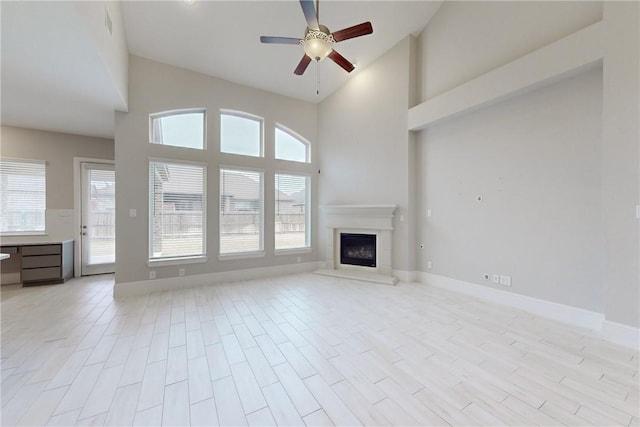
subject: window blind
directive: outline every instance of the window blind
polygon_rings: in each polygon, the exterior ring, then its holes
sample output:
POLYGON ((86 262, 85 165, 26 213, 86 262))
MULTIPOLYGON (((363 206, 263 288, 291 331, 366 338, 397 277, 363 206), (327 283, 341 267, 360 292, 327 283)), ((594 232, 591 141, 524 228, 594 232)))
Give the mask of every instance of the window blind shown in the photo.
POLYGON ((201 256, 206 254, 205 245, 206 203, 206 167, 192 164, 160 161, 150 161, 149 166, 149 198, 150 232, 149 259, 156 259, 201 256))
POLYGON ((309 178, 305 176, 282 174, 275 174, 275 249, 280 249, 301 248, 309 246, 309 240, 306 226, 308 223, 308 211, 307 206, 309 186, 308 184, 309 178))
POLYGON ((259 251, 263 250, 263 219, 264 215, 263 180, 263 173, 257 171, 220 169, 220 254, 228 254, 259 251))
POLYGON ((46 166, 44 161, 8 159, 0 159, 0 197, 1 201, 0 218, 0 233, 5 234, 41 234, 45 232, 46 188, 46 166))

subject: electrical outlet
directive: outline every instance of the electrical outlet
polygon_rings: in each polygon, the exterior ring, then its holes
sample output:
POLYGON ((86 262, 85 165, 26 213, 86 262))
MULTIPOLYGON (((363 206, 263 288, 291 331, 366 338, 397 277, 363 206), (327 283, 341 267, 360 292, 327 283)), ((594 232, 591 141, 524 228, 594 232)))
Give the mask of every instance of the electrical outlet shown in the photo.
POLYGON ((185 268, 180 268, 179 271, 179 276, 185 276, 185 268))
POLYGON ((427 217, 431 217, 432 215, 432 211, 431 209, 427 209, 426 214, 427 217))
POLYGON ((511 276, 501 275, 500 276, 500 284, 506 286, 511 286, 511 276))
POLYGON ((500 282, 500 278, 499 275, 494 274, 493 276, 492 274, 492 282, 496 283, 497 284, 501 283, 500 282))
POLYGON ((432 261, 427 261, 427 269, 432 269, 432 261))
POLYGON ((301 262, 301 257, 298 256, 296 259, 296 262, 299 263, 301 262))
POLYGON ((156 277, 156 272, 154 271, 149 271, 149 279, 155 279, 156 277))

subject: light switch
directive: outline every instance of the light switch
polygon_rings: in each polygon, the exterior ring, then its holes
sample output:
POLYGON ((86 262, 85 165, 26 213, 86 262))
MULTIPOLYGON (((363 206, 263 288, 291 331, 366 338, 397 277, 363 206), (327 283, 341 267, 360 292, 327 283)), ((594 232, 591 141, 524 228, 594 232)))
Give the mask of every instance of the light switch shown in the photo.
POLYGON ((137 216, 137 212, 136 209, 130 209, 129 212, 129 216, 132 217, 132 218, 137 216))

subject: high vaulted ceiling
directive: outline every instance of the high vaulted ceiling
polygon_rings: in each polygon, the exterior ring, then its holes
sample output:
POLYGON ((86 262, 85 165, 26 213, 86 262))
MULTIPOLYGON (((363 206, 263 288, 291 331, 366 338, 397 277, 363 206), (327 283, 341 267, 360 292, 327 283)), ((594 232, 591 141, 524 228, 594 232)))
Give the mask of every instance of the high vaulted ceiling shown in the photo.
MULTIPOLYGON (((129 53, 260 89, 316 103, 328 96, 347 80, 409 34, 416 34, 422 30, 440 6, 440 1, 347 1, 321 0, 319 8, 319 21, 333 32, 369 20, 373 26, 373 34, 337 43, 334 48, 357 66, 350 75, 328 59, 311 64, 303 76, 294 76, 293 71, 303 55, 302 46, 260 44, 260 35, 303 37, 306 23, 298 1, 195 1, 190 3, 178 1, 127 1, 120 4, 127 49, 129 53), (315 93, 319 81, 320 95, 315 93)), ((1 1, 2 35, 2 124, 103 137, 113 137, 113 110, 126 110, 126 96, 119 92, 94 36, 93 44, 85 15, 74 9, 74 2, 23 2, 1 1)))

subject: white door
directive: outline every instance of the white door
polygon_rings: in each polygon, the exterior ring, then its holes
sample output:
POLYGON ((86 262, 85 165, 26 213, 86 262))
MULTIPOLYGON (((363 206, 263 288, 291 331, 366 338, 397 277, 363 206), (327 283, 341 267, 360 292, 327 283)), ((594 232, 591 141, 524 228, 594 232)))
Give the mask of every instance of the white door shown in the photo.
POLYGON ((87 163, 81 163, 82 178, 81 183, 82 196, 81 201, 81 275, 87 275, 115 272, 115 169, 113 164, 87 163))

